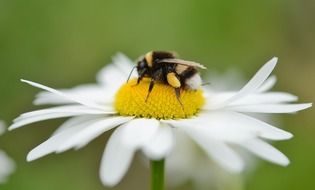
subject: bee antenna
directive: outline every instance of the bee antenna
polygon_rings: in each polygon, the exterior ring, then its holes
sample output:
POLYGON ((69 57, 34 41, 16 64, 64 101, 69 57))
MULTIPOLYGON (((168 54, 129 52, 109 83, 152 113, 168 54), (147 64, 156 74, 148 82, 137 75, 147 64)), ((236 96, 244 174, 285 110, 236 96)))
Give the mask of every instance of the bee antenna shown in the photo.
POLYGON ((201 86, 206 86, 211 85, 211 82, 204 82, 206 83, 202 83, 201 86))
POLYGON ((134 66, 129 74, 126 82, 128 83, 131 76, 134 70, 137 66, 134 66))

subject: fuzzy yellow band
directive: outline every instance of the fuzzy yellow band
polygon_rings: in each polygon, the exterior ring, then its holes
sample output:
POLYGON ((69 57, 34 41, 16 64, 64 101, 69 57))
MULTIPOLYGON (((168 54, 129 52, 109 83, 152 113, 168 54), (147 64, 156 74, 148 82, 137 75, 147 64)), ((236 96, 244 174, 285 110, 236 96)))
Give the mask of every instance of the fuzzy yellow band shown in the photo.
POLYGON ((136 79, 129 80, 129 83, 123 85, 118 91, 116 95, 115 103, 115 107, 117 111, 120 115, 142 117, 146 118, 167 119, 173 119, 188 118, 192 116, 197 114, 200 109, 203 105, 205 101, 202 90, 181 90, 181 94, 180 99, 182 103, 182 107, 176 97, 174 88, 169 85, 164 84, 160 83, 156 83, 146 103, 145 100, 148 93, 148 89, 150 81, 148 78, 144 78, 137 86, 136 79))

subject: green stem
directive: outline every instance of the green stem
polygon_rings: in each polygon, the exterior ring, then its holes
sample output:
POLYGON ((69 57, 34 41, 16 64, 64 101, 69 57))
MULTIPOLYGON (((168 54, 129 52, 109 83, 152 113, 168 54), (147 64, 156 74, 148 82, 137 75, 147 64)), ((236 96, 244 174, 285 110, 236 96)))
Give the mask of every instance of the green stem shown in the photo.
POLYGON ((164 190, 164 171, 165 159, 157 161, 151 160, 151 190, 164 190))

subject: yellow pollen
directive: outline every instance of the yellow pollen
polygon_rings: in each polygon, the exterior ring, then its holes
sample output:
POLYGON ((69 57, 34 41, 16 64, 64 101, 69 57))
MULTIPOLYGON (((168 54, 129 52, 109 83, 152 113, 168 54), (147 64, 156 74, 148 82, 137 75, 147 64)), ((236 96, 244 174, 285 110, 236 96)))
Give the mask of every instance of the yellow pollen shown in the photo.
POLYGON ((197 90, 181 90, 180 101, 181 99, 182 106, 178 100, 177 100, 174 88, 172 86, 156 82, 152 91, 147 101, 145 101, 148 91, 150 80, 151 79, 145 78, 137 85, 137 80, 135 79, 130 80, 129 82, 121 86, 116 95, 115 102, 115 107, 117 111, 120 115, 127 116, 134 116, 144 118, 169 119, 175 119, 188 118, 197 114, 202 106, 204 105, 205 100, 201 89, 197 90))

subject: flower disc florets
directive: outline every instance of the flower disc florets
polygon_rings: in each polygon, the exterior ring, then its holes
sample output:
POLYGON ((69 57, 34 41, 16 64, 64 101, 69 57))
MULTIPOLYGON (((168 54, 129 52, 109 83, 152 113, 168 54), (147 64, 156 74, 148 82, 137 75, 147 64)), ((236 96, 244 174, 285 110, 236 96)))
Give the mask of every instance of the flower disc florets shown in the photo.
POLYGON ((180 100, 182 104, 177 100, 175 93, 174 88, 168 85, 161 83, 155 83, 154 87, 147 101, 145 101, 148 91, 150 80, 151 79, 145 78, 137 85, 136 79, 132 79, 127 83, 122 86, 118 91, 116 95, 115 103, 115 107, 117 111, 120 115, 127 116, 132 116, 148 118, 165 119, 175 119, 188 118, 197 114, 200 109, 204 104, 205 100, 201 89, 197 90, 193 90, 185 89, 181 90, 180 100))

